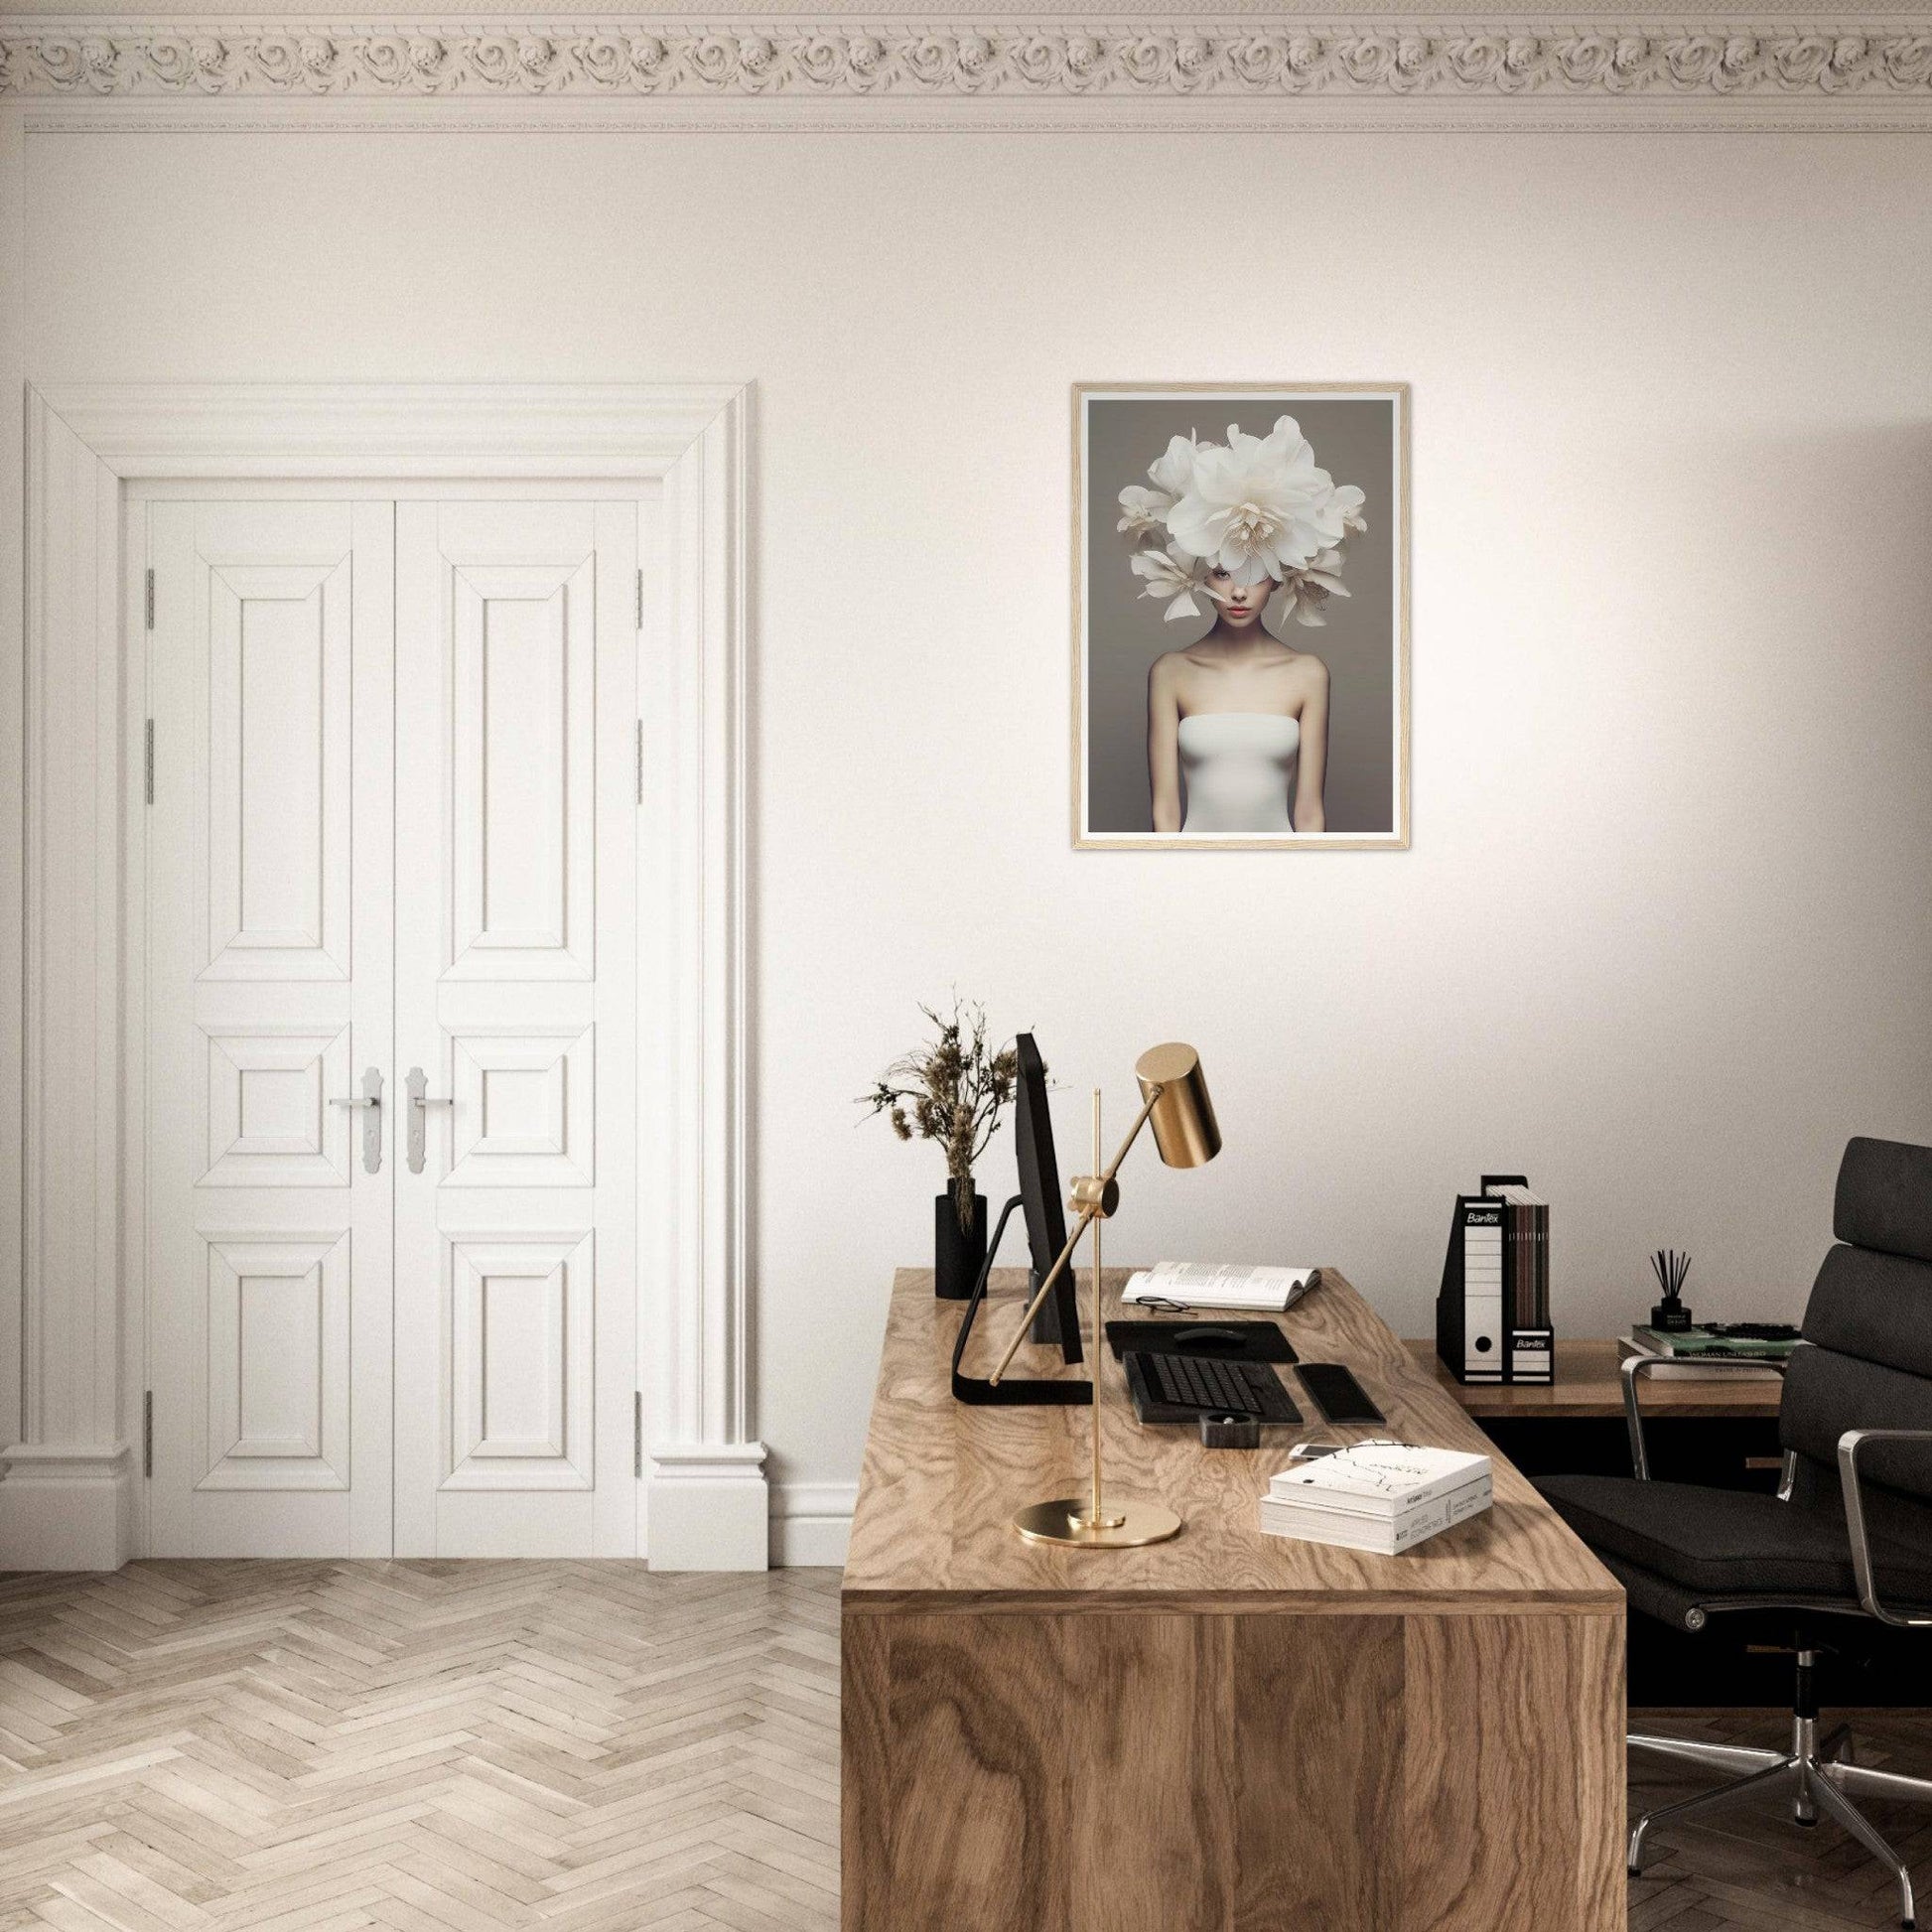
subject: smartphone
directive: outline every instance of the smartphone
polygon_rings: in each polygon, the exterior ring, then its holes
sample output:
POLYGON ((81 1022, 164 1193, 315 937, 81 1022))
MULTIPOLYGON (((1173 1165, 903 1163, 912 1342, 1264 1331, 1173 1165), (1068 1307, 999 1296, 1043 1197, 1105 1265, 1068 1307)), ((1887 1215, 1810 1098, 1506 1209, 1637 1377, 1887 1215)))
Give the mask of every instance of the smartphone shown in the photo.
POLYGON ((1320 1413, 1328 1423, 1345 1425, 1383 1423, 1387 1419, 1366 1393, 1348 1368, 1341 1364, 1301 1363, 1297 1371, 1320 1413))

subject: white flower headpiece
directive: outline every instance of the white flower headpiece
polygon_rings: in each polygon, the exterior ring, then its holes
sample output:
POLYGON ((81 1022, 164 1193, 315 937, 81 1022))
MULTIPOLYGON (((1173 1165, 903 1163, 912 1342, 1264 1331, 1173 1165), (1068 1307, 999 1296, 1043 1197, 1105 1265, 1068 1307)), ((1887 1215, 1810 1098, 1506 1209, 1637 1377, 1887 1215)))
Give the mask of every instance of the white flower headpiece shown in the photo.
POLYGON ((1323 625, 1322 608, 1331 597, 1349 595, 1339 580, 1345 536, 1365 530, 1363 490, 1338 484, 1316 463, 1294 418, 1283 415, 1265 439, 1229 427, 1225 446, 1175 436, 1148 473, 1153 487, 1133 483, 1120 491, 1120 532, 1151 542, 1130 559, 1130 569, 1147 581, 1142 596, 1169 599, 1166 619, 1199 615, 1195 594, 1215 599, 1206 581, 1213 572, 1226 572, 1237 589, 1248 589, 1271 577, 1284 588, 1292 615, 1304 625, 1323 625))

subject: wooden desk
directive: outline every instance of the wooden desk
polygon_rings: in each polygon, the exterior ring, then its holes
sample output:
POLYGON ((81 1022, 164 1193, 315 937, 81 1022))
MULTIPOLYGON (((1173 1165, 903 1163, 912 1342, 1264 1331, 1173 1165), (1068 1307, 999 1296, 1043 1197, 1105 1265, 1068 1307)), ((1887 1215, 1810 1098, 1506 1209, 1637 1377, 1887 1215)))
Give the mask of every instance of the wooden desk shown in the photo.
MULTIPOLYGON (((1556 1341, 1555 1385, 1542 1387, 1459 1384, 1439 1359, 1434 1340, 1412 1339, 1406 1344, 1424 1368, 1468 1414, 1480 1418, 1562 1419, 1623 1419, 1625 1414, 1617 1342, 1604 1337, 1556 1341)), ((1713 1419, 1775 1418, 1782 1383, 1738 1376, 1692 1380, 1653 1375, 1645 1378, 1640 1397, 1645 1417, 1713 1419)))
MULTIPOLYGON (((1102 1409, 1109 1478, 1177 1509, 1187 1525, 1173 1542, 1130 1553, 1027 1545, 1007 1525, 1019 1505, 1083 1486, 1088 1410, 955 1405, 947 1372, 961 1305, 934 1302, 929 1273, 902 1270, 896 1279, 843 1590, 843 1924, 847 1932, 1606 1932, 1625 1926, 1622 1591, 1509 1463, 1496 1459, 1493 1510, 1397 1559, 1262 1536, 1254 1504, 1298 1436, 1284 1430, 1259 1452, 1210 1451, 1181 1430, 1140 1428, 1109 1354, 1102 1409)), ((1340 1277, 1324 1270, 1324 1287, 1283 1320, 1303 1358, 1347 1360, 1401 1435, 1438 1445, 1492 1450, 1475 1426, 1340 1277)), ((1021 1273, 1000 1270, 970 1365, 985 1373, 1019 1313, 1021 1273)), ((1110 1314, 1126 1272, 1108 1271, 1110 1314)))

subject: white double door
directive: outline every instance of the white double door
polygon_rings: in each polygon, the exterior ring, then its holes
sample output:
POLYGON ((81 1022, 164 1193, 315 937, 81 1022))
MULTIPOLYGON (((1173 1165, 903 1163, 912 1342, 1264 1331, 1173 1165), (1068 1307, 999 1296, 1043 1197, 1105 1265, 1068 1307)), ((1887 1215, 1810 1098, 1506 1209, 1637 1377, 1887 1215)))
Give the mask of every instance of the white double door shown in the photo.
POLYGON ((236 498, 148 502, 153 801, 148 811, 146 1170, 151 1425, 150 1547, 155 1555, 623 1555, 636 1549, 632 1462, 636 1164, 636 635, 640 503, 636 501, 236 498))

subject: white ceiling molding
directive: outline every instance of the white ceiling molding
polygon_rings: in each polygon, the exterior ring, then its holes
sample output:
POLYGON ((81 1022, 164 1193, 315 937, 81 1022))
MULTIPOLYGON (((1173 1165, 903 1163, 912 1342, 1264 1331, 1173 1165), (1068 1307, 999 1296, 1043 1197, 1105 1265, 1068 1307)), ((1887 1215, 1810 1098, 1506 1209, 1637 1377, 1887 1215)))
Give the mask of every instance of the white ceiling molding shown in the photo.
POLYGON ((753 124, 769 105, 808 107, 831 124, 865 124, 861 106, 892 110, 915 103, 962 123, 1128 124, 1159 120, 1315 119, 1346 123, 1351 108, 1381 108, 1372 118, 1451 125, 1474 110, 1485 124, 1528 122, 1921 127, 1932 124, 1932 17, 1875 16, 1854 21, 1667 23, 1588 19, 1408 22, 1388 15, 1321 21, 1287 18, 868 23, 811 24, 775 18, 728 27, 624 21, 563 23, 538 15, 448 23, 108 19, 23 15, 0 19, 0 92, 42 102, 396 104, 500 102, 582 107, 581 125, 617 103, 734 107, 733 124, 753 124))

